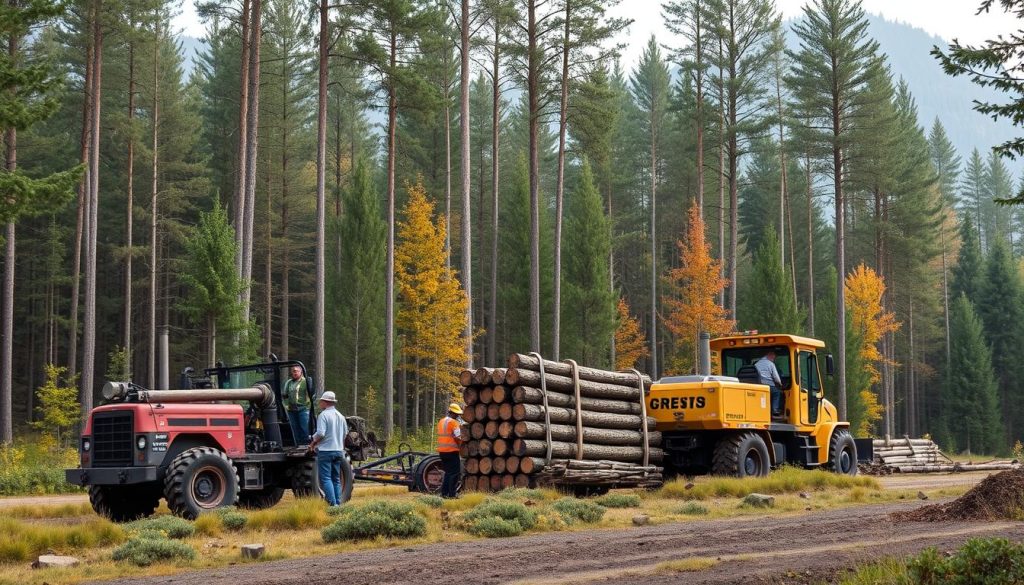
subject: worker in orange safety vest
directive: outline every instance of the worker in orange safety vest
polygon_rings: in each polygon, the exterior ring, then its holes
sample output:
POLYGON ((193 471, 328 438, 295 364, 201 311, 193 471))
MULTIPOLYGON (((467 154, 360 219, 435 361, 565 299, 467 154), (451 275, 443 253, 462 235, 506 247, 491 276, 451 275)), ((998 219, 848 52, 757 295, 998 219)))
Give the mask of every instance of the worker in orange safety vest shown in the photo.
POLYGON ((460 445, 463 440, 461 429, 462 422, 461 415, 463 411, 458 403, 451 403, 446 416, 440 419, 437 424, 437 450, 443 466, 444 476, 441 492, 441 496, 445 498, 456 498, 461 474, 461 468, 460 445))

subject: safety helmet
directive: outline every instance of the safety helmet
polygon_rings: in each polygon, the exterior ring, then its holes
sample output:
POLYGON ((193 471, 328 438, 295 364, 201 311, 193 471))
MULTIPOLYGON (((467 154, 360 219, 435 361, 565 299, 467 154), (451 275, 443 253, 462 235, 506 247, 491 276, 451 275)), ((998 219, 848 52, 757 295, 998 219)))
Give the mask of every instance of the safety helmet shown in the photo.
POLYGON ((463 414, 463 410, 462 408, 459 404, 455 403, 451 403, 448 408, 449 411, 455 414, 459 415, 463 414))

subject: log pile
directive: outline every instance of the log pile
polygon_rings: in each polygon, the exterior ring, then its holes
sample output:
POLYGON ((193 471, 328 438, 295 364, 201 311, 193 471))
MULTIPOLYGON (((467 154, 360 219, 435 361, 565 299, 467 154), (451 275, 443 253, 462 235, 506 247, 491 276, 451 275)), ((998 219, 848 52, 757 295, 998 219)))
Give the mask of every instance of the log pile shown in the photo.
MULTIPOLYGON (((543 381, 540 362, 536 356, 513 353, 506 368, 482 367, 460 373, 464 405, 462 434, 470 439, 462 445, 465 474, 463 484, 465 490, 494 491, 510 487, 531 487, 545 485, 573 487, 657 487, 663 480, 661 438, 651 417, 644 418, 641 389, 636 374, 578 367, 579 397, 578 405, 572 364, 543 360, 543 381), (647 427, 645 448, 644 422, 647 427)), ((642 382, 647 389, 652 381, 644 375, 642 382)))
POLYGON ((885 475, 893 473, 927 473, 1006 470, 1019 468, 1019 463, 1015 460, 996 460, 980 463, 954 461, 944 454, 936 443, 930 439, 913 439, 906 437, 899 439, 878 439, 873 441, 873 461, 861 469, 867 473, 877 475, 885 475))

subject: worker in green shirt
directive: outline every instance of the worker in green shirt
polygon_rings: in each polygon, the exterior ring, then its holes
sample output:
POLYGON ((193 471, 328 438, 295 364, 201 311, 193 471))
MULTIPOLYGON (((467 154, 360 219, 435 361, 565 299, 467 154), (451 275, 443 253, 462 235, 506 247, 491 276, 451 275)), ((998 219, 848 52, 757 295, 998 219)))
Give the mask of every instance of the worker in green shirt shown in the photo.
POLYGON ((308 443, 310 434, 309 427, 309 417, 310 401, 307 389, 307 383, 300 366, 294 364, 290 371, 290 378, 286 382, 282 391, 283 403, 287 413, 289 423, 296 445, 302 445, 308 443))

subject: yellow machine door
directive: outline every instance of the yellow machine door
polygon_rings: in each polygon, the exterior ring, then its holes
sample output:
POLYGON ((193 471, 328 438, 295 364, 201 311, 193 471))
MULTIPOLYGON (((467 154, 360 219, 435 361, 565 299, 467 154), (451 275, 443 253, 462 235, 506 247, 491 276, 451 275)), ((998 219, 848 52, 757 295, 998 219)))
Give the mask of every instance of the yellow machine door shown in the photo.
POLYGON ((821 394, 821 388, 820 377, 816 361, 816 353, 801 349, 798 353, 798 364, 800 381, 799 404, 801 424, 808 425, 816 424, 820 408, 821 394))

